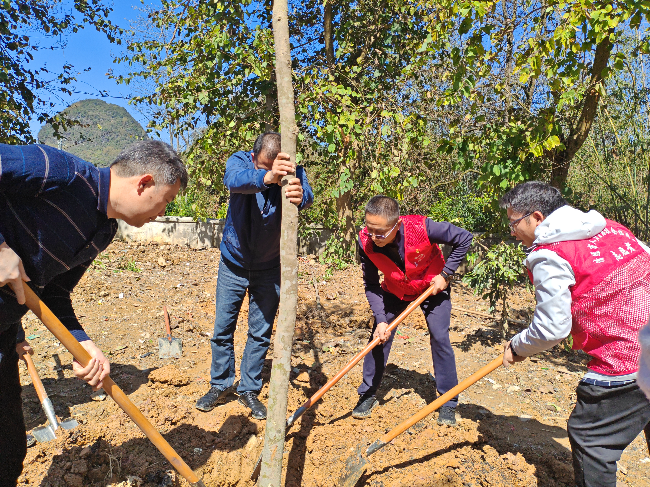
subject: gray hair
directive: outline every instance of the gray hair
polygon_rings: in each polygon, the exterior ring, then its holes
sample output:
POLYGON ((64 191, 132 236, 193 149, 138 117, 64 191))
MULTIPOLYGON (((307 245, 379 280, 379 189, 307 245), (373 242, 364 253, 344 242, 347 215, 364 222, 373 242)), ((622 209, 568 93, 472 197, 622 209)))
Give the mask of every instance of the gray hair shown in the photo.
POLYGON ((156 182, 173 186, 180 179, 180 191, 187 187, 188 177, 187 169, 178 155, 169 144, 156 140, 143 140, 132 144, 121 152, 110 166, 119 177, 129 177, 147 174, 151 174, 156 182))
POLYGON ((276 132, 265 132, 257 137, 253 147, 253 153, 257 156, 264 154, 269 160, 275 160, 281 149, 281 135, 276 132))
POLYGON ((546 217, 559 208, 568 204, 562 196, 559 190, 547 183, 539 181, 529 181, 518 185, 509 191, 501 198, 499 203, 500 207, 505 209, 511 208, 513 212, 521 214, 528 214, 539 210, 546 217))
POLYGON ((383 195, 378 195, 371 198, 366 205, 365 210, 365 214, 380 216, 386 219, 389 224, 395 224, 400 216, 400 209, 397 200, 383 195))

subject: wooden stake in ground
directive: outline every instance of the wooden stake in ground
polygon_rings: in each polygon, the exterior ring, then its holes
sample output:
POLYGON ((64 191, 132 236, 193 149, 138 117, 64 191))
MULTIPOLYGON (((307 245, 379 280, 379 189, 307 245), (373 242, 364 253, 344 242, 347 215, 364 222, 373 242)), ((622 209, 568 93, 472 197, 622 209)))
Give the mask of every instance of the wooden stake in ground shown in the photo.
MULTIPOLYGON (((281 259, 281 288, 278 320, 275 335, 265 438, 259 482, 259 487, 280 487, 281 482, 287 408, 291 352, 295 325, 298 287, 297 262, 297 240, 298 208, 283 197, 280 249, 281 259)), ((297 129, 295 121, 294 92, 293 94, 287 0, 275 0, 273 4, 273 27, 276 58, 276 74, 281 131, 281 148, 295 163, 297 129)), ((288 179, 296 176, 288 175, 283 178, 282 184, 284 188, 288 179)))

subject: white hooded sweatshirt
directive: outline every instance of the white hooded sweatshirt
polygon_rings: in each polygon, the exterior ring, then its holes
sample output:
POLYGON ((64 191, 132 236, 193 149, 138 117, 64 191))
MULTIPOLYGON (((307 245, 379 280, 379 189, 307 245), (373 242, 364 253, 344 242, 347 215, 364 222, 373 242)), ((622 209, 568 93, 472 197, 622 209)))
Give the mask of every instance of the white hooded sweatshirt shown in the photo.
MULTIPOLYGON (((536 238, 524 263, 532 273, 537 303, 532 321, 529 327, 513 337, 511 343, 513 348, 518 355, 527 357, 548 349, 559 343, 571 333, 572 325, 571 305, 572 301, 570 287, 576 283, 571 265, 556 253, 547 249, 535 250, 535 246, 563 241, 581 240, 593 237, 602 231, 606 225, 605 217, 594 210, 585 213, 567 205, 552 212, 535 230, 536 238)), ((590 370, 586 377, 612 380, 612 376, 605 376, 590 370)), ((617 380, 633 379, 637 374, 628 374, 624 376, 619 376, 617 380)), ((646 246, 639 242, 646 252, 650 253, 646 246)))

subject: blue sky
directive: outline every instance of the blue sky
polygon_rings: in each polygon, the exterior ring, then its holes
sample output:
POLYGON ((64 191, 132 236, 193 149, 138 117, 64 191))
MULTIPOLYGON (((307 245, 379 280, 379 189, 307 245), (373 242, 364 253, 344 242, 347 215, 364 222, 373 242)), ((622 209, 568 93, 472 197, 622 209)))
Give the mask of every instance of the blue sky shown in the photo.
MULTIPOLYGON (((100 98, 107 102, 123 106, 144 128, 148 121, 134 106, 127 104, 131 89, 129 85, 119 85, 107 76, 108 70, 112 68, 117 72, 126 72, 126 66, 118 65, 113 63, 113 57, 125 51, 125 46, 110 43, 103 34, 99 33, 93 28, 86 28, 68 37, 65 49, 39 51, 35 57, 36 64, 45 64, 52 73, 60 73, 60 67, 66 63, 72 64, 78 73, 75 89, 83 93, 75 93, 71 96, 61 94, 45 96, 56 105, 55 111, 59 111, 79 100, 90 98, 100 98), (106 92, 110 96, 106 97, 98 96, 100 91, 106 92)), ((129 20, 136 18, 140 13, 132 7, 137 6, 142 7, 142 2, 138 0, 114 0, 113 5, 113 11, 110 16, 112 22, 123 28, 129 28, 129 20)), ((33 135, 37 136, 41 126, 36 119, 31 119, 30 126, 33 135)), ((145 0, 146 5, 159 5, 159 0, 145 0)), ((166 134, 161 134, 164 141, 166 134)))

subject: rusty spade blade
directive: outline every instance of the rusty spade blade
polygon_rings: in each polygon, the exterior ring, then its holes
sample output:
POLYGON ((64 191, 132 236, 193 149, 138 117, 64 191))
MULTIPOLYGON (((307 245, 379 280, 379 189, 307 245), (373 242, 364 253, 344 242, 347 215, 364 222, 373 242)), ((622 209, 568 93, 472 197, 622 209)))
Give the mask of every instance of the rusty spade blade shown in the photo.
POLYGON ((182 355, 182 340, 177 338, 172 338, 169 317, 166 306, 163 306, 167 336, 164 338, 158 338, 159 352, 159 358, 180 358, 182 355))
POLYGON ((366 449, 365 444, 360 444, 355 449, 353 454, 346 460, 346 464, 339 481, 339 487, 354 487, 367 469, 369 464, 368 460, 362 456, 366 449))

